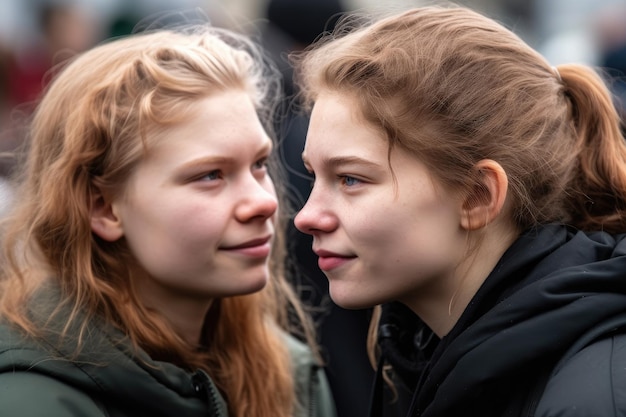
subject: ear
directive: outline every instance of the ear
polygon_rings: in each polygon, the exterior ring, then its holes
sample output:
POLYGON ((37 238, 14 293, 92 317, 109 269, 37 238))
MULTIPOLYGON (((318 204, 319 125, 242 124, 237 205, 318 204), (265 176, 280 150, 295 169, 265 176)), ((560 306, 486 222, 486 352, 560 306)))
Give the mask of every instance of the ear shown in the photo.
POLYGON ((121 220, 116 212, 115 206, 106 200, 104 196, 99 191, 92 197, 91 212, 91 228, 94 233, 105 241, 113 242, 119 239, 124 235, 121 220))
POLYGON ((467 230, 476 230, 486 226, 492 222, 501 212, 503 208, 507 194, 508 186, 508 178, 505 171, 499 163, 489 159, 480 160, 475 166, 474 171, 476 178, 476 183, 473 187, 470 193, 463 203, 461 221, 461 226, 467 230))

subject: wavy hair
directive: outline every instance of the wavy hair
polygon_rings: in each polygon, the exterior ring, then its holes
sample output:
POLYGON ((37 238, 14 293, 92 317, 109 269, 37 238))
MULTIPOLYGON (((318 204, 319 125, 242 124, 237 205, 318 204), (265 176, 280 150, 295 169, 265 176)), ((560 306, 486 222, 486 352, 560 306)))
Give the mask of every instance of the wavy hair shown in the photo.
MULTIPOLYGON (((33 117, 19 195, 13 212, 3 227, 4 265, 0 311, 4 317, 35 337, 41 332, 24 307, 34 291, 50 279, 57 281, 72 313, 62 336, 78 338, 79 346, 82 334, 66 334, 77 323, 84 330, 89 320, 98 317, 123 330, 135 346, 143 348, 155 359, 167 360, 187 368, 199 367, 208 371, 226 398, 232 416, 291 416, 296 403, 290 363, 282 330, 293 330, 294 316, 299 319, 298 328, 315 351, 312 327, 284 274, 284 218, 279 220, 270 266, 272 277, 265 289, 254 294, 217 300, 205 319, 204 339, 211 341, 201 353, 174 332, 167 319, 142 304, 132 284, 133 257, 124 239, 112 243, 99 239, 90 229, 91 202, 96 192, 112 198, 120 194, 129 175, 141 160, 150 143, 147 133, 152 129, 184 122, 184 116, 201 98, 228 89, 239 89, 248 92, 266 129, 271 133, 274 112, 280 97, 280 76, 251 41, 232 32, 204 26, 182 30, 163 30, 147 32, 106 42, 77 57, 63 69, 49 86, 33 117)), ((275 179, 279 174, 275 163, 270 175, 275 179)))
MULTIPOLYGON (((329 33, 301 54, 290 57, 296 68, 296 79, 306 108, 311 108, 320 92, 331 91, 354 97, 366 121, 383 132, 391 148, 398 145, 426 164, 434 177, 451 189, 469 196, 477 185, 472 169, 482 159, 493 159, 503 167, 509 179, 508 196, 513 224, 520 230, 551 222, 567 223, 583 230, 604 230, 617 233, 626 232, 626 145, 620 129, 620 119, 610 93, 601 76, 590 67, 573 64, 555 68, 511 31, 483 15, 459 6, 427 6, 377 18, 362 16, 342 21, 333 33, 329 33)), ((370 332, 370 352, 376 336, 370 332)), ((377 326, 375 314, 371 328, 375 331, 377 326)))

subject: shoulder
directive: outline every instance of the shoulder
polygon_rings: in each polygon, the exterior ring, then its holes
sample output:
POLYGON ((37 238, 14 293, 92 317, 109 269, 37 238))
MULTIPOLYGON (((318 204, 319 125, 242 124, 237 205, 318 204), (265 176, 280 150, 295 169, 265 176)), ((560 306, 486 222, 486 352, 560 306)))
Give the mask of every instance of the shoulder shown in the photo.
POLYGON ((540 417, 557 415, 568 417, 587 416, 592 415, 600 417, 622 415, 626 414, 626 335, 621 334, 599 340, 581 350, 561 364, 549 380, 537 408, 536 416, 540 417))
MULTIPOLYGON (((35 340, 27 336, 15 327, 1 321, 0 326, 0 411, 0 415, 28 417, 101 417, 106 415, 86 392, 69 383, 70 376, 78 375, 82 378, 89 378, 71 361, 55 355, 47 344, 35 340)), ((73 379, 77 384, 81 379, 73 379)))
POLYGON ((49 376, 34 372, 5 372, 0 374, 0 410, 7 415, 26 417, 92 417, 105 416, 105 414, 87 394, 49 376))

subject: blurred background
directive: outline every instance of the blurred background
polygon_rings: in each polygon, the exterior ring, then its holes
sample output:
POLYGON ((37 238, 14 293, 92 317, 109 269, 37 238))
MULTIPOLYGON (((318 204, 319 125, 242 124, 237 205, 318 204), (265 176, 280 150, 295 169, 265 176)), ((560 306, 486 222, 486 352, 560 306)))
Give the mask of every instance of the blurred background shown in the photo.
MULTIPOLYGON (((269 48, 277 51, 296 49, 315 38, 324 28, 324 24, 334 12, 367 9, 406 7, 426 3, 418 0, 264 0, 1 0, 0 5, 0 132, 5 132, 0 139, 0 151, 11 147, 15 138, 7 138, 6 128, 11 126, 11 118, 28 112, 45 84, 51 67, 74 53, 85 49, 107 38, 128 33, 141 21, 162 12, 197 9, 204 11, 214 24, 257 33, 261 26, 269 48)), ((456 2, 484 12, 512 29, 554 64, 569 62, 582 62, 607 68, 608 73, 620 76, 626 66, 626 0, 460 0, 456 2)), ((616 93, 622 95, 624 90, 622 80, 615 81, 616 93)))
MULTIPOLYGON (((306 16, 320 20, 315 14, 316 9, 321 13, 328 9, 328 0, 284 0, 276 2, 269 0, 1 0, 0 5, 0 102, 5 116, 7 108, 34 98, 40 89, 39 80, 50 64, 67 57, 62 54, 84 49, 106 38, 128 32, 141 20, 160 12, 174 10, 203 9, 216 25, 252 30, 260 23, 267 22, 270 3, 281 4, 275 10, 283 8, 280 25, 289 21, 287 31, 306 24, 306 16), (297 9, 307 9, 307 14, 297 15, 297 9)), ((554 64, 574 61, 609 67, 624 65, 624 48, 626 44, 626 0, 460 0, 456 2, 484 12, 512 29, 554 64)), ((333 0, 343 11, 413 6, 426 2, 417 0, 333 0)))
MULTIPOLYGON (((433 2, 410 0, 0 0, 0 157, 24 142, 24 125, 51 76, 51 69, 71 56, 112 37, 123 36, 163 15, 175 18, 177 11, 199 10, 216 25, 247 32, 264 44, 284 74, 285 89, 288 97, 294 93, 290 69, 285 57, 288 52, 298 50, 310 43, 325 29, 330 29, 340 13, 355 10, 404 8, 433 2)), ((542 54, 554 65, 570 62, 584 63, 601 68, 614 92, 619 109, 626 96, 626 0, 460 0, 456 2, 483 12, 511 29, 542 54)), ((374 374, 366 356, 365 341, 370 311, 348 311, 335 306, 328 298, 326 280, 312 255, 310 238, 291 228, 291 252, 294 256, 294 274, 299 277, 303 295, 314 307, 329 378, 337 403, 339 417, 367 416, 368 399, 374 374)), ((289 175, 289 183, 294 209, 299 210, 310 190, 310 182, 300 160, 308 121, 303 114, 288 111, 278 127, 282 143, 279 149, 289 175)), ((0 158, 0 217, 12 198, 12 189, 7 179, 15 169, 15 159, 0 158)), ((405 397, 400 392, 400 399, 386 415, 403 415, 405 397)))

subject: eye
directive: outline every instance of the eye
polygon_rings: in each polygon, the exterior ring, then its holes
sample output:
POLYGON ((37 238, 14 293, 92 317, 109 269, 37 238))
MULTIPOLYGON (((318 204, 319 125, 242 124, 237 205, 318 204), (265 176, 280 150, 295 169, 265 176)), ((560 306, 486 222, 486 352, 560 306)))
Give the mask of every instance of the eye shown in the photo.
POLYGON ((214 170, 209 172, 208 172, 199 177, 198 176, 198 180, 203 181, 213 181, 218 180, 223 178, 223 173, 219 170, 214 170))
POLYGON ((351 187, 360 184, 361 182, 360 180, 351 176, 347 175, 343 175, 339 176, 341 183, 347 187, 351 187))
POLYGON ((253 164, 253 169, 256 170, 263 170, 267 169, 268 163, 268 158, 266 157, 260 159, 253 164))

